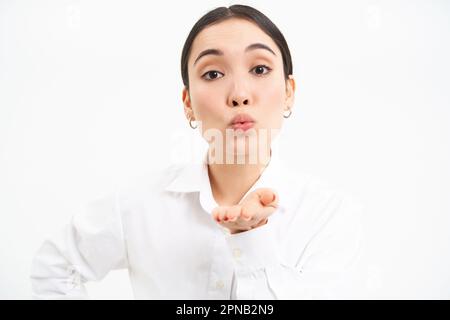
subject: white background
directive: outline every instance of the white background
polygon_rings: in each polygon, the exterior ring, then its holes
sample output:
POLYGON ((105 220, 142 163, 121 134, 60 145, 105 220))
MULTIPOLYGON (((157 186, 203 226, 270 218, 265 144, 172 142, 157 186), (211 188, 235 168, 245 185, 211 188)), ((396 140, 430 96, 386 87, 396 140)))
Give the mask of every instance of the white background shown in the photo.
MULTIPOLYGON (((30 299, 29 271, 32 257, 45 236, 68 221, 75 209, 86 202, 142 175, 162 168, 175 159, 181 147, 203 142, 196 131, 190 129, 184 116, 181 95, 180 57, 183 44, 191 27, 201 15, 218 6, 234 4, 224 1, 0 1, 0 299, 30 299)), ((450 299, 450 293, 450 36, 450 1, 242 1, 256 7, 271 18, 284 34, 291 50, 298 89, 293 114, 286 122, 279 144, 285 161, 349 191, 362 200, 367 207, 365 226, 367 231, 370 266, 366 290, 360 297, 395 299, 450 299)), ((101 282, 87 285, 92 298, 132 298, 126 271, 114 271, 101 282)), ((188 148, 184 157, 197 153, 188 148)))

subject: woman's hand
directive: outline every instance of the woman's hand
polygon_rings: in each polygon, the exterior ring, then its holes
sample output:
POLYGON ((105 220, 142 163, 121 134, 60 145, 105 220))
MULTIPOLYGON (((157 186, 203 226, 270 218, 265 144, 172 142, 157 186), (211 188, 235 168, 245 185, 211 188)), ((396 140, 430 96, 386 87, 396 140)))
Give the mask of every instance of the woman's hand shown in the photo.
POLYGON ((247 231, 266 224, 270 215, 276 210, 278 202, 278 197, 273 190, 266 188, 261 188, 255 190, 247 195, 238 205, 230 206, 220 206, 214 209, 212 213, 213 218, 220 224, 230 230, 231 234, 247 231))

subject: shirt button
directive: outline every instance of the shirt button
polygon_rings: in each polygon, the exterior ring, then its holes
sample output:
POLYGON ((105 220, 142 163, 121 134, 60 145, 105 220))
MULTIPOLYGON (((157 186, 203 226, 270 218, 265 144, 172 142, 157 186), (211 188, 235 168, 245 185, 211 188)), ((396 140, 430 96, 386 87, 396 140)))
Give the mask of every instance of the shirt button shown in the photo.
POLYGON ((225 286, 224 285, 223 281, 219 280, 216 282, 216 287, 217 289, 221 289, 225 286))
POLYGON ((240 258, 241 256, 241 250, 237 248, 236 247, 233 251, 233 256, 236 258, 240 258))

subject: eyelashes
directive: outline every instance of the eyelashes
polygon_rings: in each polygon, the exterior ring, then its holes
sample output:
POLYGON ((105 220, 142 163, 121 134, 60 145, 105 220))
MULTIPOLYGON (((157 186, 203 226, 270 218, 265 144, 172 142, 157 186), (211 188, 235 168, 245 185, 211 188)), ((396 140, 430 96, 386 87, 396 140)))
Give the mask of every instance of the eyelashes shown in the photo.
MULTIPOLYGON (((220 74, 220 75, 224 76, 224 74, 220 72, 215 70, 210 70, 212 71, 208 71, 200 77, 207 81, 213 81, 213 80, 221 78, 222 77, 215 77, 220 74), (211 75, 216 75, 212 78, 211 79, 211 75)), ((251 69, 251 71, 258 69, 256 68, 260 68, 257 70, 261 70, 261 68, 267 70, 267 72, 261 73, 255 73, 255 75, 259 77, 264 76, 271 72, 272 70, 271 68, 265 65, 258 65, 251 69)))

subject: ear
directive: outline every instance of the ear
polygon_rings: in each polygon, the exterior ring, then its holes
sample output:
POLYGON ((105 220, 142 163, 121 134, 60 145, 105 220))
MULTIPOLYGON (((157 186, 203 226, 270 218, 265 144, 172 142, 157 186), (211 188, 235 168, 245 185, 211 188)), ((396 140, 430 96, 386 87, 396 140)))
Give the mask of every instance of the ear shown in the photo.
POLYGON ((295 93, 296 87, 295 79, 294 79, 293 75, 288 75, 289 79, 286 80, 286 105, 290 108, 292 108, 294 104, 295 93))
POLYGON ((182 99, 184 107, 184 112, 187 119, 190 120, 190 119, 195 120, 195 119, 191 103, 190 95, 188 90, 185 86, 182 91, 182 99))

